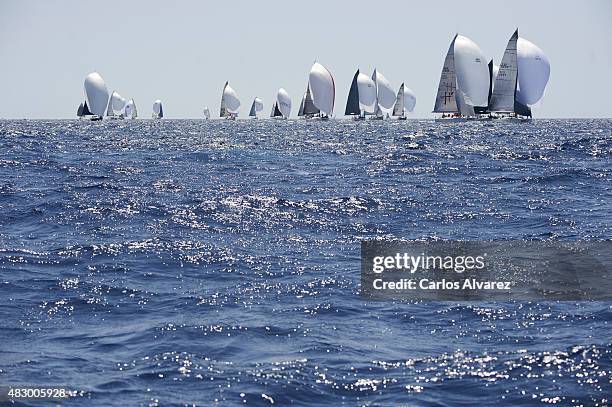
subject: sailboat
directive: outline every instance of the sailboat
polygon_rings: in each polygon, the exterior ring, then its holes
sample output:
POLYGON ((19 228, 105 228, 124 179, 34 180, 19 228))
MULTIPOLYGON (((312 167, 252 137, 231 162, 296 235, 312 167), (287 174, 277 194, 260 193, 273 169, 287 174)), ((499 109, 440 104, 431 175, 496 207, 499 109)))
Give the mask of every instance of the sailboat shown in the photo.
POLYGON ((113 91, 109 99, 106 115, 108 117, 111 119, 122 119, 124 118, 123 114, 126 103, 126 101, 117 91, 113 91), (119 114, 116 113, 119 112, 119 114))
POLYGON ((310 86, 308 85, 305 93, 302 98, 298 112, 298 117, 303 117, 307 119, 320 115, 320 111, 314 104, 310 90, 310 86))
POLYGON ((136 119, 138 116, 137 108, 134 100, 130 99, 126 104, 124 110, 124 117, 127 119, 136 119))
POLYGON ((162 103, 159 99, 155 101, 153 105, 153 109, 152 118, 156 119, 160 119, 164 116, 162 103))
POLYGON ((349 92, 345 110, 345 115, 353 115, 355 120, 364 120, 366 114, 373 114, 375 111, 375 106, 377 101, 376 86, 374 82, 368 76, 361 73, 358 68, 353 78, 349 92))
POLYGON ((77 110, 77 117, 81 118, 86 117, 92 116, 92 114, 89 109, 87 105, 87 101, 84 101, 86 102, 80 104, 77 110))
POLYGON ((406 112, 412 112, 416 104, 416 97, 413 91, 409 88, 405 87, 405 83, 402 83, 398 91, 396 98, 395 104, 393 108, 393 116, 397 116, 399 120, 406 120, 406 112))
POLYGON ((382 120, 384 117, 383 113, 387 113, 388 117, 388 112, 393 106, 396 99, 396 95, 389 81, 375 68, 372 75, 372 81, 374 82, 376 89, 376 101, 374 115, 373 119, 378 120, 382 120))
POLYGON ((528 120, 532 117, 531 106, 539 102, 543 95, 550 73, 550 65, 542 50, 530 42, 520 37, 517 29, 509 40, 500 64, 499 71, 495 78, 489 109, 493 113, 495 118, 528 120))
POLYGON ((335 83, 331 72, 321 64, 316 61, 313 65, 309 74, 309 83, 306 94, 303 102, 306 103, 308 94, 311 92, 313 105, 322 114, 321 119, 327 119, 332 115, 335 102, 335 83))
POLYGON ((206 120, 210 119, 210 111, 208 107, 206 107, 208 106, 204 107, 203 112, 204 117, 206 120))
POLYGON ((250 112, 249 113, 249 117, 257 118, 257 113, 263 110, 263 101, 259 97, 255 97, 251 106, 250 112))
POLYGON ((290 115, 292 103, 289 95, 284 88, 280 88, 278 91, 275 105, 274 105, 271 117, 279 117, 284 119, 288 119, 290 115))
POLYGON ((220 113, 220 117, 225 118, 231 120, 235 120, 238 115, 239 109, 241 104, 237 94, 233 88, 229 84, 227 81, 224 86, 221 101, 220 113))
POLYGON ((90 112, 92 113, 91 120, 102 120, 109 100, 109 94, 105 83, 102 77, 96 72, 92 72, 85 78, 84 87, 86 98, 90 112))
POLYGON ((486 112, 488 105, 488 100, 491 78, 489 67, 480 48, 469 38, 456 34, 450 45, 444 62, 437 93, 433 113, 442 113, 442 120, 462 121, 477 118, 486 112))

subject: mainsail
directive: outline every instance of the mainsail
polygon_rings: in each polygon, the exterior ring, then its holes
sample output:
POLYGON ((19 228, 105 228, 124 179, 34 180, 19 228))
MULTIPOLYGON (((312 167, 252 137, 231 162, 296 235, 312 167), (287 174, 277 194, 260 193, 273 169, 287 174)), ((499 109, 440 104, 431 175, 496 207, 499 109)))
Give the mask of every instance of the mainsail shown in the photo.
POLYGON ((249 114, 250 117, 256 117, 258 112, 259 112, 264 109, 263 108, 263 101, 259 97, 255 97, 252 104, 249 114))
POLYGON ((92 112, 90 111, 86 100, 84 103, 82 115, 84 116, 88 116, 92 115, 92 112))
POLYGON ((283 116, 282 112, 278 109, 278 105, 277 102, 275 102, 272 108, 272 110, 270 116, 271 117, 281 117, 283 116))
POLYGON ((358 115, 361 113, 359 101, 358 78, 360 74, 359 70, 357 70, 353 78, 350 88, 345 110, 345 115, 358 115))
POLYGON ((456 99, 456 79, 454 61, 454 46, 457 35, 455 35, 449 47, 444 63, 440 79, 433 111, 435 113, 457 113, 458 109, 456 99))
POLYGON ((227 80, 226 82, 223 89, 220 107, 220 117, 226 117, 229 115, 227 111, 225 97, 225 91, 229 83, 227 80))
POLYGON ((396 101, 392 112, 393 116, 404 116, 405 112, 404 103, 404 83, 402 83, 399 89, 396 97, 396 101))
MULTIPOLYGON (((331 116, 333 111, 335 100, 335 82, 329 70, 317 62, 316 61, 313 65, 309 74, 309 89, 312 93, 312 101, 315 107, 326 115, 331 116)), ((305 114, 310 114, 306 112, 305 114)))
POLYGON ((491 97, 489 110, 493 112, 502 112, 511 113, 515 112, 515 97, 518 80, 517 47, 518 32, 518 28, 513 34, 509 40, 501 61, 499 68, 493 87, 493 91, 491 97))
POLYGON ((77 110, 77 117, 82 117, 83 115, 84 106, 81 102, 77 110))
POLYGON ((320 113, 320 109, 315 106, 310 90, 310 86, 307 86, 307 89, 302 100, 301 107, 300 105, 301 116, 306 115, 312 115, 320 113))

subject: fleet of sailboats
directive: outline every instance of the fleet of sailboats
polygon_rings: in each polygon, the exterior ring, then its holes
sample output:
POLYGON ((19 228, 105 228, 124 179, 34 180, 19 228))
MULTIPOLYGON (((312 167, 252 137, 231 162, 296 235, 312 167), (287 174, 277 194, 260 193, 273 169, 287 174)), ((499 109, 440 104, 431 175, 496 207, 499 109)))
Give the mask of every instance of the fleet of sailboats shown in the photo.
MULTIPOLYGON (((479 46, 472 40, 460 34, 454 36, 446 53, 436 94, 433 112, 441 114, 436 121, 453 121, 510 119, 529 120, 532 116, 532 108, 538 105, 542 99, 550 76, 550 64, 544 52, 537 45, 519 36, 518 28, 509 39, 499 66, 492 60, 487 60, 479 46)), ((344 114, 358 120, 363 120, 368 116, 376 120, 394 117, 404 121, 416 105, 416 94, 403 83, 396 92, 387 78, 376 67, 370 77, 357 70, 351 83, 344 114)), ((138 114, 134 98, 127 101, 116 90, 109 95, 105 82, 98 72, 91 72, 84 80, 85 101, 77 108, 77 117, 100 121, 105 116, 112 119, 136 119, 138 114)), ((319 62, 314 62, 309 72, 307 85, 297 113, 298 117, 310 119, 314 118, 325 120, 333 116, 336 92, 335 80, 331 72, 319 62)), ((226 81, 222 92, 219 116, 226 119, 236 120, 242 103, 235 90, 226 81)), ((288 92, 283 88, 279 88, 269 117, 288 119, 291 114, 292 102, 288 92)), ((255 119, 263 109, 263 101, 258 97, 254 97, 248 116, 255 119)), ((153 104, 152 118, 160 119, 164 117, 162 102, 157 99, 153 104)), ((210 110, 206 106, 203 111, 204 118, 210 119, 210 110)))

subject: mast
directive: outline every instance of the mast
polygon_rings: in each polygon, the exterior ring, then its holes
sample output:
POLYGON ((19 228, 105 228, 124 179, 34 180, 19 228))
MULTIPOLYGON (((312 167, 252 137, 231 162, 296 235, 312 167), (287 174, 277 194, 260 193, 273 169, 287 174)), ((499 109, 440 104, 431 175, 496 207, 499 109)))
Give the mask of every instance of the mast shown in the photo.
POLYGON ((346 106, 345 111, 345 115, 359 115, 361 112, 359 102, 359 95, 357 79, 360 73, 358 69, 355 74, 350 88, 346 106))

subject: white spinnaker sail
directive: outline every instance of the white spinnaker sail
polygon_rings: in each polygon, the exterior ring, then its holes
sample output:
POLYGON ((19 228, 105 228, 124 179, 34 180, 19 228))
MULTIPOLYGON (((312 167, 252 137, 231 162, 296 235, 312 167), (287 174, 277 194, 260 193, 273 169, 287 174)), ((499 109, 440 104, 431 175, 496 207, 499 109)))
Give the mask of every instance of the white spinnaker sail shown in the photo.
POLYGON ((519 82, 518 87, 520 90, 517 95, 518 101, 526 105, 533 105, 539 102, 543 95, 550 76, 550 64, 547 57, 541 49, 526 39, 519 37, 517 43, 518 77, 519 82))
POLYGON ((127 102, 118 92, 114 91, 111 96, 111 99, 109 104, 111 107, 114 113, 123 111, 127 102))
POLYGON ((131 99, 126 103, 125 107, 124 114, 126 118, 131 119, 136 118, 137 114, 136 111, 136 107, 133 99, 131 99))
POLYGON ((161 118, 163 115, 162 104, 161 100, 156 100, 153 104, 153 115, 156 117, 161 118))
POLYGON ((208 107, 204 107, 203 112, 205 118, 208 119, 210 118, 210 112, 208 107))
POLYGON ((290 116, 291 108, 292 103, 289 95, 284 88, 280 88, 277 94, 277 98, 278 108, 282 114, 284 118, 288 118, 290 116))
POLYGON ((490 82, 489 76, 488 63, 478 45, 468 38, 457 34, 454 44, 454 64, 457 80, 457 86, 462 102, 471 107, 488 107, 489 82, 490 82))
POLYGON ((360 109, 367 113, 373 114, 375 110, 376 106, 376 87, 373 80, 363 73, 359 73, 357 80, 359 99, 360 109))
POLYGON ((90 111, 96 116, 103 117, 108 104, 109 97, 109 93, 102 77, 96 72, 92 72, 85 78, 84 85, 87 103, 90 111))
POLYGON ((254 103, 256 112, 261 112, 263 109, 263 101, 261 98, 257 97, 254 99, 254 103))
POLYGON ((411 112, 414 110, 416 103, 416 96, 414 92, 409 88, 408 87, 404 87, 404 108, 407 112, 411 112))
POLYGON ((517 51, 518 30, 516 30, 511 37, 508 42, 502 58, 500 67, 497 73, 493 72, 495 77, 490 105, 490 110, 494 112, 507 112, 511 113, 515 111, 515 96, 518 78, 517 51))
POLYGON ((322 65, 316 62, 315 62, 311 69, 309 76, 309 85, 314 105, 322 112, 331 117, 333 111, 335 99, 335 85, 333 77, 329 71, 322 65))
POLYGON ((388 80, 384 76, 380 71, 376 71, 376 85, 378 93, 378 102, 379 106, 383 109, 388 110, 392 109, 396 99, 396 94, 388 80))
POLYGON ((225 106, 228 112, 232 114, 237 114, 240 108, 241 104, 237 94, 233 88, 228 84, 224 87, 223 98, 225 102, 225 106))

